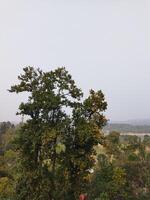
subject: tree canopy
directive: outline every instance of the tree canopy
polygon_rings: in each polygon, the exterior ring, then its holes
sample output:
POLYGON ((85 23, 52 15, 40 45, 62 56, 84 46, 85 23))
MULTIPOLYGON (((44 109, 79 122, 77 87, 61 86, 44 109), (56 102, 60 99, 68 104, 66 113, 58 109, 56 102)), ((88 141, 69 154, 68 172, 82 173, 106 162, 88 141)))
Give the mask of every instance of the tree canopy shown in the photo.
POLYGON ((15 141, 16 149, 20 158, 20 165, 16 188, 16 198, 19 200, 35 200, 55 199, 57 200, 78 199, 80 193, 84 192, 89 180, 89 174, 95 163, 96 152, 94 147, 103 141, 103 136, 101 132, 102 127, 105 125, 107 120, 103 114, 107 107, 104 95, 101 90, 97 91, 91 90, 88 97, 84 99, 82 90, 77 87, 71 75, 67 72, 65 68, 59 68, 53 71, 47 72, 31 67, 27 67, 23 69, 24 73, 18 76, 19 84, 12 86, 9 92, 14 92, 18 93, 25 92, 29 93, 28 101, 20 104, 18 114, 28 116, 28 120, 22 125, 15 141))

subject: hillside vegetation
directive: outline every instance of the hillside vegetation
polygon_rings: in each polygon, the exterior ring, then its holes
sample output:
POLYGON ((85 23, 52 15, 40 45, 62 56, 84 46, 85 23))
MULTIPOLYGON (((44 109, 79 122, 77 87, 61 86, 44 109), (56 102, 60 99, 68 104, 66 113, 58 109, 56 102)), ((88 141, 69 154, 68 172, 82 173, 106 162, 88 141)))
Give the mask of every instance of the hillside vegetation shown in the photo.
MULTIPOLYGON (((98 199, 103 200, 125 200, 149 200, 150 194, 150 136, 145 136, 143 142, 139 137, 135 136, 120 136, 120 134, 116 132, 111 132, 109 135, 103 138, 103 144, 95 146, 96 152, 96 162, 91 173, 86 177, 87 180, 84 192, 88 194, 88 198, 92 200, 98 199)), ((7 129, 6 129, 1 136, 0 147, 1 151, 0 156, 0 199, 5 200, 16 200, 16 192, 18 179, 20 175, 21 171, 19 170, 20 166, 20 160, 18 160, 19 156, 14 146, 14 138, 17 137, 20 126, 15 127, 12 125, 7 129)), ((43 189, 45 186, 43 183, 43 189)), ((1 129, 2 122, 0 126, 1 129)), ((33 179, 35 178, 33 175, 33 179)), ((41 191, 37 191, 38 193, 41 191)))

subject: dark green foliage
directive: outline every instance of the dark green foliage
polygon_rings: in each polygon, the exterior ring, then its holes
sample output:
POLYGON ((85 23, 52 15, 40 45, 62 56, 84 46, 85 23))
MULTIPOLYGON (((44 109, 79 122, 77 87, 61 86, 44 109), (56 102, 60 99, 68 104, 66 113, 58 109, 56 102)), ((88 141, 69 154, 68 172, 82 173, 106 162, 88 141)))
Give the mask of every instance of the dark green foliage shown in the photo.
POLYGON ((20 132, 16 140, 16 146, 20 159, 19 177, 18 178, 16 192, 16 198, 20 200, 35 200, 69 199, 77 199, 80 193, 85 190, 88 180, 89 170, 93 167, 96 153, 94 146, 102 142, 103 139, 100 131, 106 123, 106 120, 102 113, 106 110, 107 104, 101 91, 96 92, 91 90, 88 98, 82 101, 81 99, 83 95, 82 91, 78 89, 70 74, 63 68, 59 68, 54 71, 46 72, 30 67, 26 67, 24 70, 24 74, 19 76, 20 83, 18 85, 12 86, 10 92, 14 92, 18 93, 23 92, 29 92, 29 97, 27 102, 20 105, 20 111, 18 114, 30 116, 25 124, 21 127, 20 132))
POLYGON ((93 176, 92 177, 91 184, 90 199, 95 199, 99 197, 99 199, 105 199, 118 200, 123 199, 123 200, 127 199, 126 196, 126 174, 124 169, 123 168, 114 166, 105 155, 99 155, 98 158, 97 168, 96 169, 93 176))
POLYGON ((5 200, 13 200, 15 183, 15 176, 16 176, 14 168, 17 166, 16 161, 16 154, 13 149, 13 145, 12 143, 13 139, 15 136, 16 128, 12 124, 7 122, 3 122, 2 124, 1 122, 2 127, 6 127, 3 129, 3 133, 1 136, 1 143, 0 148, 1 146, 0 163, 0 199, 5 200))
POLYGON ((14 128, 14 124, 12 124, 12 123, 8 121, 9 122, 1 122, 0 125, 0 135, 6 133, 7 130, 13 128, 14 128))
MULTIPOLYGON (((0 125, 0 154, 3 154, 4 150, 3 140, 3 136, 9 129, 12 130, 15 128, 14 124, 13 124, 10 122, 1 122, 0 125)), ((6 144, 5 147, 6 149, 6 144)))

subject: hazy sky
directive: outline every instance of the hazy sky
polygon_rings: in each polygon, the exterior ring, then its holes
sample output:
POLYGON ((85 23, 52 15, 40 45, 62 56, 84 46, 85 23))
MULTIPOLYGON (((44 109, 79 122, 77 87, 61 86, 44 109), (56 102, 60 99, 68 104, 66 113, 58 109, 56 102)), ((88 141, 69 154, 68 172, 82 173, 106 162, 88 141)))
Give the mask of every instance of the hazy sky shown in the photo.
POLYGON ((32 66, 39 67, 47 71, 55 68, 59 66, 66 66, 77 82, 78 86, 82 88, 87 96, 89 88, 98 89, 102 89, 105 94, 108 104, 107 117, 112 120, 123 120, 136 118, 150 118, 150 22, 150 0, 52 0, 0 0, 0 121, 9 120, 14 121, 19 119, 15 114, 20 101, 24 101, 25 97, 18 95, 8 93, 7 90, 12 84, 16 83, 16 78, 25 66, 32 66))

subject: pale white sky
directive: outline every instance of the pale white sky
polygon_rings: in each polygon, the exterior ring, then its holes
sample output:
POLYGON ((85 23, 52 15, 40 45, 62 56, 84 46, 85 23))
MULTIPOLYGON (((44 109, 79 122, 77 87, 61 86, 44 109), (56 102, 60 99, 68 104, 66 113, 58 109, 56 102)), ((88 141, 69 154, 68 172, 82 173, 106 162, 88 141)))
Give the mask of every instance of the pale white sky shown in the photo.
POLYGON ((6 91, 12 84, 16 83, 16 77, 21 72, 23 67, 28 65, 42 68, 44 70, 50 70, 60 66, 66 66, 77 82, 78 86, 82 88, 87 96, 89 88, 98 89, 102 89, 105 94, 108 104, 107 117, 112 120, 124 120, 136 118, 150 118, 150 22, 150 0, 58 0, 0 0, 0 121, 8 120, 15 121, 20 119, 14 115, 20 102, 25 100, 25 96, 10 94, 6 91))

